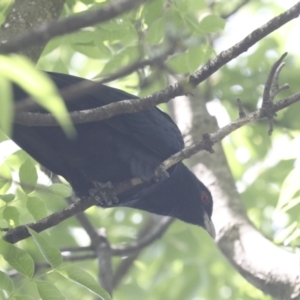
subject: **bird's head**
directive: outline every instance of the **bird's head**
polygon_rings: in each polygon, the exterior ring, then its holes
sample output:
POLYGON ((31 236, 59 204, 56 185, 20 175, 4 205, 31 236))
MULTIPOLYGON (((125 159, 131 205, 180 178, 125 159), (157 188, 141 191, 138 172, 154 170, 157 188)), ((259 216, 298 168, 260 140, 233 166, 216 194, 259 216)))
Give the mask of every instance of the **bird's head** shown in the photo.
POLYGON ((210 236, 214 239, 216 234, 214 226, 211 218, 213 210, 213 199, 211 194, 207 187, 187 168, 184 166, 180 168, 180 174, 181 190, 177 190, 176 203, 177 201, 176 211, 173 212, 175 217, 180 219, 188 223, 200 226, 206 230, 210 236))

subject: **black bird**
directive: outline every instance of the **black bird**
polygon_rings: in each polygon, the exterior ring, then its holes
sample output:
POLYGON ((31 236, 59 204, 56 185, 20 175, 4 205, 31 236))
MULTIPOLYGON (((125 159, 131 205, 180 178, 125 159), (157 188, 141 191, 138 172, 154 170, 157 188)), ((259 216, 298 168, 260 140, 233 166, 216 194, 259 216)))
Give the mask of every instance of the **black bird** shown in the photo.
MULTIPOLYGON (((71 185, 79 198, 87 197, 95 188, 95 183, 103 183, 110 182, 114 185, 134 177, 139 177, 145 179, 143 184, 118 196, 118 201, 111 203, 102 202, 98 205, 104 207, 119 206, 131 207, 161 215, 171 216, 192 224, 202 226, 214 238, 215 232, 211 219, 213 204, 211 193, 182 162, 168 169, 169 177, 158 182, 150 178, 159 164, 173 154, 181 150, 184 146, 182 135, 178 128, 169 116, 157 108, 152 108, 136 113, 118 115, 106 120, 75 125, 77 137, 73 139, 68 139, 59 126, 48 127, 14 124, 12 139, 42 165, 55 173, 64 177, 71 185)), ((120 90, 103 85, 99 85, 96 89, 66 103, 68 111, 77 111, 99 107, 114 102, 137 97, 120 90)), ((47 72, 59 90, 72 85, 76 85, 86 79, 63 74, 47 72)), ((21 101, 28 96, 24 90, 14 85, 14 101, 21 101)), ((46 112, 40 108, 33 111, 46 112)))

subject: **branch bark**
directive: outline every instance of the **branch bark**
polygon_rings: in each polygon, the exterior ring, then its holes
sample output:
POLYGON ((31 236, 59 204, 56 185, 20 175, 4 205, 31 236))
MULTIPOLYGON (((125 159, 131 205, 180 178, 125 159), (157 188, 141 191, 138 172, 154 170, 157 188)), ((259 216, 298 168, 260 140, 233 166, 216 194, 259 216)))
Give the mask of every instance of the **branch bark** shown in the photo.
MULTIPOLYGON (((7 17, 5 23, 1 26, 0 35, 0 41, 5 41, 15 36, 20 36, 29 31, 31 28, 39 26, 45 22, 49 22, 56 19, 60 16, 65 0, 38 0, 38 4, 36 0, 15 0, 11 10, 7 17)), ((39 58, 42 51, 46 43, 45 41, 36 46, 32 47, 32 44, 29 43, 27 49, 21 48, 16 49, 15 51, 29 57, 32 61, 36 62, 39 58)))

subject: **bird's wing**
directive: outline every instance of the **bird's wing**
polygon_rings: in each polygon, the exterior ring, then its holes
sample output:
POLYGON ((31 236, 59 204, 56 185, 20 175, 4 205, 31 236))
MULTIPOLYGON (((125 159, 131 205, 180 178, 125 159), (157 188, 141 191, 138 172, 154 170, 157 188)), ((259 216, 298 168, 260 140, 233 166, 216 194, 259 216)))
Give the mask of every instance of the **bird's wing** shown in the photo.
MULTIPOLYGON (((184 146, 183 139, 181 133, 176 125, 169 116, 157 108, 153 108, 133 114, 122 114, 103 121, 124 134, 132 136, 145 146, 148 149, 163 159, 165 159, 171 155, 181 150, 184 146)), ((83 96, 73 101, 72 100, 67 103, 68 109, 72 111, 89 109, 99 107, 111 103, 129 99, 137 99, 137 97, 121 90, 102 85, 99 86, 88 92, 83 96)), ((71 85, 75 85, 84 80, 84 79, 73 76, 63 74, 48 72, 49 75, 59 89, 63 89, 71 85)))

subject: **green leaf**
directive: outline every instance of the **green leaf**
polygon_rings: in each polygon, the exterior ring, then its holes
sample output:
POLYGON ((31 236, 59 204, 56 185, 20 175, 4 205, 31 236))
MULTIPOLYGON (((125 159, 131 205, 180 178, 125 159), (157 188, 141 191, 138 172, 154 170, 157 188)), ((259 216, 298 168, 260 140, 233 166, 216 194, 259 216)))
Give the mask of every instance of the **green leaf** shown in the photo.
POLYGON ((66 198, 71 196, 72 194, 72 190, 70 186, 64 184, 56 183, 54 184, 53 184, 47 188, 50 192, 56 195, 66 198))
POLYGON ((0 77, 0 89, 1 93, 0 106, 0 127, 3 132, 9 136, 11 135, 12 124, 13 110, 13 101, 12 96, 11 85, 9 81, 6 78, 0 77))
POLYGON ((167 65, 167 66, 177 73, 185 73, 189 72, 189 66, 187 62, 187 55, 189 55, 185 52, 183 53, 182 53, 175 55, 169 59, 168 58, 167 65))
POLYGON ((7 157, 5 161, 9 167, 13 169, 14 170, 19 170, 21 166, 25 161, 27 159, 30 157, 24 150, 21 149, 16 151, 7 157))
POLYGON ((32 62, 28 59, 22 56, 15 54, 8 56, 0 55, 0 75, 14 82, 19 85, 41 105, 51 112, 55 117, 65 132, 69 136, 74 136, 76 132, 74 127, 71 121, 67 110, 63 100, 59 94, 55 85, 46 74, 36 69, 32 62))
POLYGON ((0 240, 0 254, 2 254, 4 259, 16 270, 20 273, 30 278, 32 278, 32 277, 34 273, 34 262, 30 255, 26 252, 24 250, 20 249, 13 245, 8 243, 3 240, 0 240))
POLYGON ((54 268, 58 267, 62 262, 63 261, 62 256, 58 248, 51 245, 48 242, 44 237, 33 230, 29 228, 28 229, 28 230, 33 238, 34 241, 38 247, 40 251, 50 265, 54 268))
POLYGON ((66 40, 65 36, 61 36, 63 37, 58 37, 51 39, 51 41, 47 43, 47 44, 42 53, 42 57, 43 56, 51 52, 64 44, 65 38, 66 40))
POLYGON ((37 182, 38 177, 37 173, 36 168, 31 159, 26 159, 26 161, 22 164, 20 168, 19 173, 20 184, 23 190, 26 194, 28 194, 35 190, 37 182))
POLYGON ((190 12, 194 13, 200 10, 208 8, 205 0, 196 0, 198 1, 192 0, 183 0, 185 1, 179 0, 175 0, 174 3, 179 11, 182 13, 190 12))
MULTIPOLYGON (((188 11, 194 13, 200 10, 207 9, 208 5, 206 1, 204 0, 196 0, 198 1, 192 0, 185 0, 184 3, 184 4, 188 11)), ((180 0, 179 0, 179 2, 184 2, 180 0)))
POLYGON ((14 287, 13 282, 9 276, 5 273, 1 271, 0 272, 0 289, 7 291, 9 293, 11 293, 13 291, 14 287))
POLYGON ((162 13, 164 1, 162 0, 157 0, 153 1, 149 1, 144 5, 143 12, 144 19, 146 24, 150 25, 153 22, 159 18, 162 13))
POLYGON ((109 59, 112 55, 111 50, 105 45, 104 44, 102 40, 98 38, 97 37, 94 41, 94 42, 98 49, 100 53, 100 57, 97 59, 101 58, 105 59, 109 59))
POLYGON ((280 192, 279 199, 277 205, 276 210, 281 210, 284 206, 288 204, 288 203, 299 189, 300 189, 299 184, 300 173, 300 169, 299 168, 295 168, 289 173, 282 184, 280 192))
POLYGON ((83 44, 93 42, 96 37, 96 33, 92 31, 84 30, 80 30, 70 36, 71 40, 75 43, 83 44))
POLYGON ((189 69, 189 73, 191 73, 195 72, 198 68, 204 61, 205 48, 202 46, 198 46, 200 47, 194 47, 189 49, 187 53, 186 60, 187 58, 187 64, 189 69))
POLYGON ((6 17, 10 8, 10 6, 14 3, 13 0, 1 0, 0 3, 0 27, 3 24, 6 19, 6 17))
POLYGON ((47 216, 48 214, 46 206, 44 201, 37 197, 28 197, 27 204, 27 208, 29 212, 33 217, 35 220, 36 221, 40 220, 47 216))
POLYGON ((286 212, 294 207, 300 203, 300 196, 298 197, 296 197, 290 200, 281 210, 282 212, 286 212))
POLYGON ((15 295, 12 297, 8 299, 10 300, 35 300, 34 298, 28 295, 15 295))
POLYGON ((127 65, 134 61, 137 61, 139 57, 139 50, 138 46, 131 46, 125 48, 117 54, 113 56, 109 62, 105 64, 105 66, 101 72, 100 75, 102 76, 108 74, 110 74, 119 69, 123 66, 127 65))
POLYGON ((290 225, 282 230, 279 234, 277 234, 276 238, 274 240, 275 243, 278 244, 283 244, 286 239, 292 234, 298 225, 296 221, 290 225))
POLYGON ((0 167, 0 192, 1 194, 5 194, 10 187, 12 182, 11 171, 9 167, 6 163, 3 163, 0 167))
POLYGON ((65 64, 61 59, 58 59, 53 66, 53 71, 60 73, 62 73, 66 74, 70 71, 69 70, 65 64))
POLYGON ((64 267, 59 267, 57 270, 60 274, 66 278, 71 280, 81 285, 89 290, 94 293, 102 299, 105 300, 111 300, 111 298, 109 294, 101 287, 91 275, 82 269, 78 267, 74 266, 62 266, 64 267))
POLYGON ((0 199, 4 201, 6 203, 8 203, 14 200, 15 196, 14 194, 6 194, 4 195, 0 195, 0 199))
POLYGON ((152 23, 147 33, 146 39, 149 43, 154 44, 160 44, 158 43, 162 42, 163 38, 165 35, 165 20, 162 18, 160 18, 158 19, 152 23))
POLYGON ((37 280, 33 282, 35 283, 39 294, 42 300, 64 300, 66 299, 57 287, 53 284, 49 282, 37 280))
POLYGON ((20 214, 17 208, 12 206, 6 206, 3 210, 2 214, 4 219, 7 221, 10 227, 15 227, 20 225, 19 218, 20 214))
POLYGON ((226 20, 218 16, 214 15, 208 15, 200 21, 198 28, 201 31, 205 33, 212 33, 217 32, 224 29, 226 24, 226 20))
POLYGON ((88 44, 72 44, 72 48, 76 51, 77 51, 87 56, 88 57, 96 59, 102 58, 102 54, 99 50, 99 48, 92 43, 88 44))
POLYGON ((295 240, 300 237, 300 228, 296 229, 285 241, 285 245, 289 245, 290 244, 295 240))

